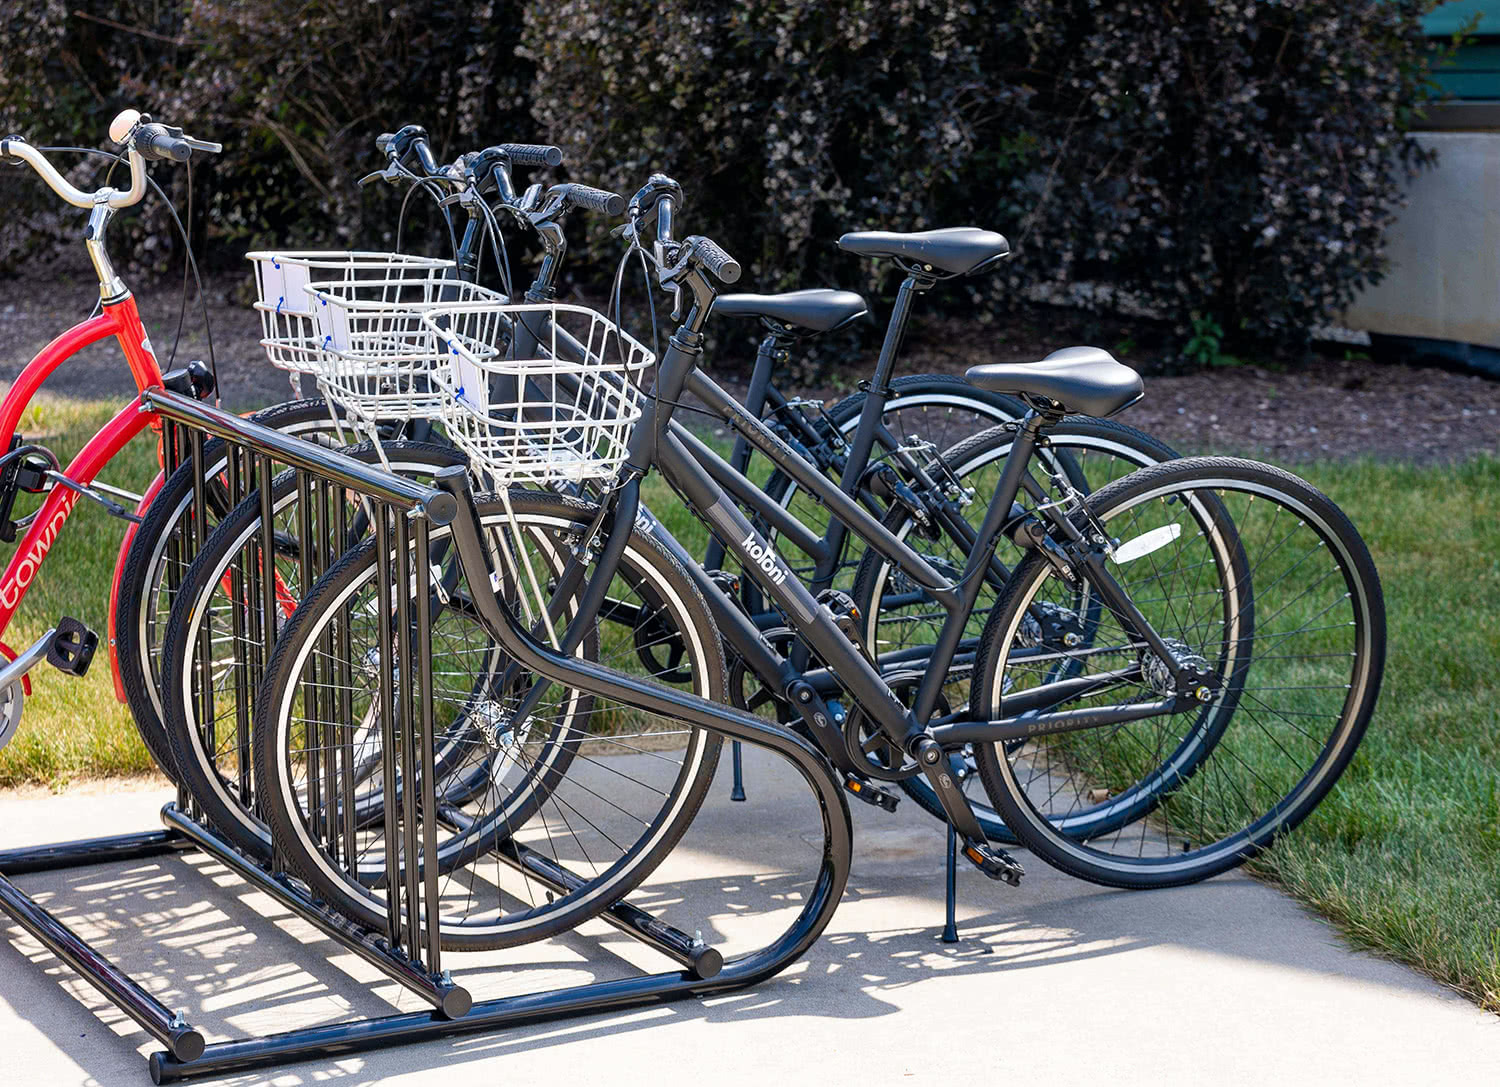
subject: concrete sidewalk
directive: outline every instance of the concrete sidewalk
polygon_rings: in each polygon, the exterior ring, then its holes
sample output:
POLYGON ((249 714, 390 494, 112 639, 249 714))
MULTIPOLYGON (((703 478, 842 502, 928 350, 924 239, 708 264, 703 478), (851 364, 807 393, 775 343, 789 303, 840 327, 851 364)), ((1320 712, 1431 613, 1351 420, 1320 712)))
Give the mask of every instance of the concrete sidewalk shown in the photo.
MULTIPOLYGON (((709 999, 441 1041, 235 1077, 234 1084, 757 1083, 980 1083, 1041 1078, 1054 1083, 1500 1083, 1500 1020, 1401 967, 1346 949, 1332 930, 1271 889, 1238 875, 1150 895, 1108 891, 1060 876, 1030 857, 1023 887, 1014 890, 960 870, 961 945, 941 945, 943 829, 907 801, 895 817, 856 803, 856 862, 848 893, 829 930, 800 964, 752 990, 709 999)), ((372 970, 199 855, 24 877, 17 882, 214 1039, 419 1007, 413 997, 372 980, 372 970)), ((816 869, 816 812, 800 785, 768 758, 749 754, 749 803, 728 804, 725 772, 689 837, 642 893, 643 901, 732 954, 764 942, 786 924, 816 869)), ((21 931, 11 925, 0 948, 0 1044, 7 1080, 47 1085, 148 1083, 144 1057, 158 1046, 21 931)), ((453 957, 449 964, 479 999, 664 968, 666 963, 600 924, 518 952, 453 957)), ((0 795, 1 846, 149 828, 167 792, 139 787, 48 796, 0 795)))

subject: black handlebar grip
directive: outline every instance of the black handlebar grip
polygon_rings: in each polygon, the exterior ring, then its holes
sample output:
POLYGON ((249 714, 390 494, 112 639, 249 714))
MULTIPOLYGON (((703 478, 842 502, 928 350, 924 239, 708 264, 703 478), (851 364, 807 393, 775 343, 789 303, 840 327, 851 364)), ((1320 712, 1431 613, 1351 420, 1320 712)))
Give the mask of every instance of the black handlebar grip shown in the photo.
POLYGON ((732 284, 738 281, 742 273, 740 264, 712 240, 701 236, 695 236, 688 239, 688 243, 694 246, 695 254, 700 264, 722 282, 726 284, 732 284))
POLYGON ((415 154, 423 173, 429 176, 439 175, 442 171, 424 133, 411 141, 411 149, 415 154))
POLYGON ((540 145, 507 143, 498 146, 510 157, 512 165, 557 167, 563 163, 563 154, 560 148, 552 145, 540 145))
POLYGON ((561 187, 564 200, 570 205, 600 212, 613 217, 618 217, 624 213, 626 205, 625 199, 618 194, 579 184, 571 184, 561 187))
POLYGON ((184 163, 191 155, 191 147, 179 134, 174 136, 162 125, 153 123, 141 126, 137 129, 135 136, 136 149, 147 159, 163 159, 184 163))

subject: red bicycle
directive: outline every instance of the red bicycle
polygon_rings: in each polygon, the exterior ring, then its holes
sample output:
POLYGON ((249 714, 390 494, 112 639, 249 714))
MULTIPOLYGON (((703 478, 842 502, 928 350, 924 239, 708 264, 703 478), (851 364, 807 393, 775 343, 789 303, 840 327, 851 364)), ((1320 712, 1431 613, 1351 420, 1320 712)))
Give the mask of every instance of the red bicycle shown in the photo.
MULTIPOLYGON (((157 431, 158 459, 165 466, 160 420, 141 400, 139 392, 162 386, 205 398, 213 394, 212 377, 198 364, 163 375, 133 295, 113 267, 107 248, 107 231, 115 214, 142 201, 149 183, 146 161, 184 162, 195 152, 219 152, 221 145, 184 136, 181 129, 154 122, 132 109, 116 116, 109 130, 131 172, 128 189, 102 187, 89 194, 73 186, 47 158, 47 151, 13 135, 0 141, 0 161, 25 162, 65 201, 90 213, 82 238, 100 282, 101 311, 52 340, 22 371, 0 406, 0 541, 11 542, 25 533, 0 578, 0 640, 81 496, 88 497, 129 521, 114 574, 108 642, 117 697, 129 704, 147 749, 169 778, 177 776, 162 723, 156 657, 174 583, 170 543, 191 521, 191 481, 174 485, 159 474, 131 514, 95 485, 98 475, 129 442, 148 428, 157 431), (81 350, 111 337, 117 339, 138 390, 137 397, 123 406, 64 468, 50 449, 27 441, 17 431, 23 413, 50 375, 81 350), (22 492, 44 496, 33 514, 12 520, 16 498, 22 492), (143 525, 143 516, 158 498, 167 505, 143 525), (119 629, 122 613, 129 629, 119 629)), ((0 748, 11 740, 20 722, 24 698, 30 694, 29 672, 44 659, 71 675, 84 676, 94 655, 99 636, 66 615, 33 644, 19 651, 0 641, 0 748)), ((254 420, 306 438, 343 440, 325 400, 317 398, 280 404, 253 414, 254 420)), ((221 453, 212 447, 205 451, 205 472, 215 478, 224 466, 221 453)))

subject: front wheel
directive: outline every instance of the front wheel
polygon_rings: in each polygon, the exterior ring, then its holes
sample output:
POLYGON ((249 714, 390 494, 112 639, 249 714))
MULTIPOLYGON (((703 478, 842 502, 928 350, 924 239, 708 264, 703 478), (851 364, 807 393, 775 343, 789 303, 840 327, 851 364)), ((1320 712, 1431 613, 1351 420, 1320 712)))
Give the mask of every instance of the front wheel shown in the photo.
POLYGON ((1142 470, 1093 494, 1087 507, 1115 544, 1107 569, 1162 640, 1172 661, 1153 651, 1135 625, 1106 607, 1088 643, 1036 652, 1026 635, 1029 615, 1077 594, 1038 553, 1026 558, 1011 577, 985 632, 970 716, 994 721, 1029 710, 1027 739, 975 745, 980 778, 1008 828, 1046 861, 1077 877, 1121 888, 1163 887, 1195 882, 1235 867, 1299 824, 1330 790, 1354 754, 1378 699, 1385 649, 1384 607, 1378 575, 1363 541, 1340 510, 1312 486, 1274 467, 1232 458, 1194 458, 1142 470), (1071 731, 1048 731, 1066 712, 1112 713, 1170 704, 1154 716, 1071 731), (1067 663, 1066 682, 1097 681, 1070 697, 1047 698, 1048 687, 1058 683, 1060 661, 1067 663))
MULTIPOLYGON (((711 782, 721 745, 717 734, 557 683, 548 686, 535 710, 519 720, 513 714, 536 677, 495 666, 491 640, 474 612, 472 636, 449 638, 433 665, 434 676, 458 676, 456 684, 434 690, 434 726, 461 749, 436 776, 440 928, 444 947, 487 950, 545 938, 593 916, 637 886, 661 861, 691 823, 711 782), (534 874, 542 870, 570 872, 566 894, 534 874)), ((254 736, 256 775, 272 832, 291 866, 321 898, 370 927, 381 927, 386 915, 387 821, 346 819, 387 777, 371 764, 387 757, 370 709, 380 691, 376 673, 358 662, 380 659, 377 567, 385 556, 368 540, 323 576, 282 633, 257 700, 254 736)), ((725 670, 717 628, 689 576, 654 539, 638 532, 631 537, 598 622, 596 659, 606 665, 722 702, 725 696, 725 670), (672 676, 654 675, 635 633, 645 627, 674 645, 672 676)), ((480 503, 481 527, 491 550, 509 568, 555 569, 551 557, 569 555, 593 522, 595 507, 555 495, 511 492, 513 518, 499 499, 480 503)), ((444 590, 450 602, 474 599, 462 577, 444 590)), ((407 775, 399 773, 394 803, 406 809, 407 775)), ((432 532, 433 548, 445 546, 447 528, 432 532)), ((398 839, 394 866, 405 869, 398 839)), ((523 608, 510 592, 504 604, 523 608)), ((392 684, 401 688, 400 663, 392 684)))

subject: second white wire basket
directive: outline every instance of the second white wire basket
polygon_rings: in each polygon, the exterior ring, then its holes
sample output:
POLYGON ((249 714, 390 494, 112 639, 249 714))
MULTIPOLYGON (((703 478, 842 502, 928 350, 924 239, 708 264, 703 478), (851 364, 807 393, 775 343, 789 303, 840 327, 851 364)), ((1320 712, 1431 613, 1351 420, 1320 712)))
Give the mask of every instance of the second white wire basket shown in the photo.
POLYGON ((448 364, 434 371, 434 380, 442 395, 441 417, 450 439, 470 457, 472 470, 488 474, 497 487, 538 486, 613 479, 626 458, 628 437, 643 411, 642 377, 655 355, 603 315, 586 307, 564 304, 513 304, 492 301, 430 307, 422 320, 448 351, 448 364), (521 343, 536 339, 536 348, 519 353, 511 348, 519 331, 521 343))
POLYGON ((327 396, 357 420, 368 424, 439 417, 444 397, 432 377, 447 366, 448 348, 422 319, 429 310, 451 305, 505 305, 505 295, 479 285, 450 278, 405 277, 383 280, 361 279, 309 284, 307 290, 315 309, 315 319, 320 333, 323 371, 317 376, 327 396))
POLYGON ((325 336, 317 318, 316 306, 307 289, 310 284, 406 281, 422 283, 450 276, 455 268, 453 261, 386 252, 350 251, 255 251, 246 255, 255 267, 258 297, 254 307, 261 317, 263 330, 262 345, 273 365, 289 373, 321 377, 326 369, 325 336))

